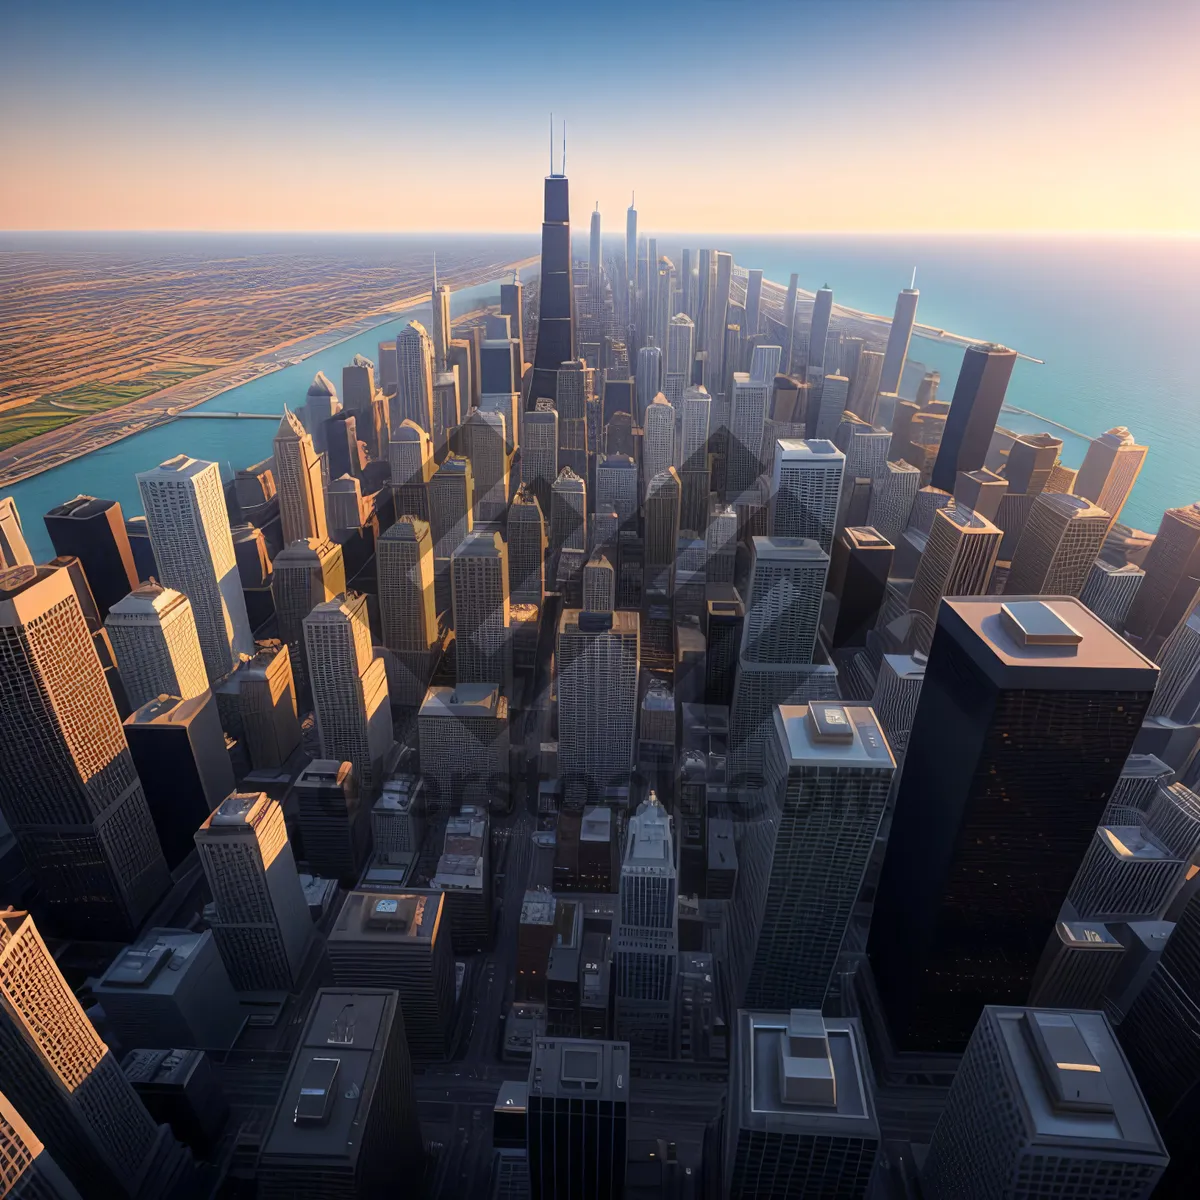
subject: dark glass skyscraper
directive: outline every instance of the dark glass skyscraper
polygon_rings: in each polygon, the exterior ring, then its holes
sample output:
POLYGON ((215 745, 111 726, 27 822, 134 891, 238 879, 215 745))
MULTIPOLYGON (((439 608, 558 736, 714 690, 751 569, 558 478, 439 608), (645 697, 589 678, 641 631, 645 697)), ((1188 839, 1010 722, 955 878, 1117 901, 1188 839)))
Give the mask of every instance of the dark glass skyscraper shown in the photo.
POLYGON ((953 493, 958 471, 979 471, 983 466, 1016 359, 1016 352, 996 344, 969 345, 965 351, 931 480, 932 486, 953 493))
POLYGON ((557 400, 557 372, 563 363, 574 358, 573 291, 571 265, 568 180, 565 176, 552 174, 545 178, 541 262, 539 319, 533 379, 528 402, 531 409, 541 397, 557 400))
POLYGON ((958 1052, 964 1048, 986 1003, 1024 1005, 1040 954, 1133 743, 1156 682, 1158 669, 1074 599, 964 597, 942 601, 907 752, 871 927, 869 957, 893 1041, 898 1049, 958 1052))
POLYGON ((50 510, 43 519, 57 555, 78 557, 83 566, 101 619, 107 616, 109 609, 137 586, 138 578, 120 504, 115 501, 80 495, 50 510))

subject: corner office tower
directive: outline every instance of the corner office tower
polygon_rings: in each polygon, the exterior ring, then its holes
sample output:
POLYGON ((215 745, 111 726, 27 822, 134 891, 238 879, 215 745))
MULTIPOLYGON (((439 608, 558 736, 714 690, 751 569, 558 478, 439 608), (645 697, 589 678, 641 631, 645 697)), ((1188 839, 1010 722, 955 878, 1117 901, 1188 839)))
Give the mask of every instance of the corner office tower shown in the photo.
MULTIPOLYGON (((533 379, 527 405, 532 408, 539 397, 557 400, 557 373, 561 364, 574 358, 573 289, 572 285, 568 181, 564 173, 555 174, 551 163, 551 173, 545 180, 542 237, 539 315, 533 379)), ((564 133, 564 170, 565 166, 565 137, 564 133)))

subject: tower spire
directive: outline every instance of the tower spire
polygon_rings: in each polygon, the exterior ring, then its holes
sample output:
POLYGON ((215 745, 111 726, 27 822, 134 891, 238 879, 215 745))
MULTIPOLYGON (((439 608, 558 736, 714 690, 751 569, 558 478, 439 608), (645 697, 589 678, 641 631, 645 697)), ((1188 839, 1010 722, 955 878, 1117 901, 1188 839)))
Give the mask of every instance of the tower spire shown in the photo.
POLYGON ((550 171, 550 175, 554 176, 553 159, 553 115, 551 110, 550 116, 549 137, 550 171))
POLYGON ((916 267, 915 265, 912 272, 912 276, 910 284, 910 290, 915 290, 915 281, 916 267))
POLYGON ((433 251, 433 290, 436 295, 438 289, 437 274, 436 250, 433 251))
POLYGON ((563 128, 562 143, 561 174, 565 177, 566 173, 565 169, 566 157, 566 122, 564 118, 563 128))

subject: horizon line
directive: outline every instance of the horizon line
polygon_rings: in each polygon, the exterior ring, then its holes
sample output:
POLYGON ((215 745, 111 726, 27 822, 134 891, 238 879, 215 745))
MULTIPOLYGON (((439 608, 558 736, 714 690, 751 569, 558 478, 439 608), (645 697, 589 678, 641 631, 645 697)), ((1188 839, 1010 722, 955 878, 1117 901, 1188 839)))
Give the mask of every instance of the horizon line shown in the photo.
MULTIPOLYGON (((927 229, 764 230, 675 230, 654 228, 654 237, 705 237, 709 236, 813 238, 832 237, 1117 237, 1140 238, 1200 238, 1200 229, 1081 228, 1077 229, 1033 228, 991 228, 943 230, 927 229)), ((500 236, 538 238, 537 230, 487 229, 304 229, 158 227, 136 228, 0 228, 0 236, 13 235, 127 234, 252 235, 289 236, 486 237, 500 236)), ((624 239, 616 231, 607 235, 618 240, 624 239)))

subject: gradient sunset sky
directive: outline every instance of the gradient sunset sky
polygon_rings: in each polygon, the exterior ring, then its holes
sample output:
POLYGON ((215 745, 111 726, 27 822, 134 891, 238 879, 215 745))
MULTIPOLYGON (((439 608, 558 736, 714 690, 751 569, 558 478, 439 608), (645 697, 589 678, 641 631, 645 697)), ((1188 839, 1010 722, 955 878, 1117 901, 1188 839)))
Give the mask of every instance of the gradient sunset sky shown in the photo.
POLYGON ((1192 0, 775 0, 590 0, 460 0, 442 3, 372 0, 200 0, 0 0, 0 229, 529 231, 548 162, 548 112, 568 122, 568 171, 577 226, 597 199, 613 231, 633 189, 647 227, 707 232, 1045 230, 1196 231, 1200 193, 1200 4, 1192 0))

